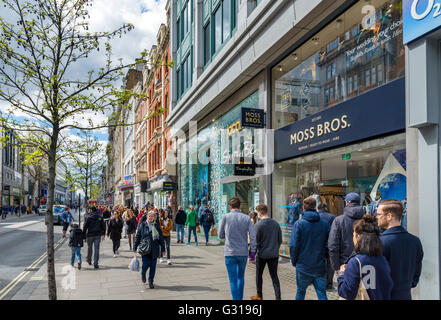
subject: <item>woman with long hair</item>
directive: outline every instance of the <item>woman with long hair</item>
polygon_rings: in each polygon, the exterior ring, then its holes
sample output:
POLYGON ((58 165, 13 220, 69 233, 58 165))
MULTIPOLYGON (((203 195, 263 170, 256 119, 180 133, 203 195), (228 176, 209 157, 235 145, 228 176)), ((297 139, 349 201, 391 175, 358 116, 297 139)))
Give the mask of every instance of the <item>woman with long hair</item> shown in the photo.
MULTIPOLYGON (((169 211, 167 210, 159 209, 160 215, 159 222, 165 243, 167 258, 167 264, 171 266, 170 251, 170 240, 171 238, 170 233, 172 229, 173 225, 173 223, 172 219, 169 215, 169 211)), ((164 262, 162 252, 160 258, 160 263, 164 262)))
POLYGON ((134 243, 134 239, 137 227, 137 220, 132 210, 128 209, 126 212, 125 223, 126 225, 128 238, 129 242, 129 247, 131 251, 132 249, 132 244, 134 243))
POLYGON ((375 216, 370 214, 366 214, 354 223, 354 231, 353 236, 354 248, 354 252, 348 260, 347 264, 341 266, 340 270, 337 272, 338 276, 338 293, 340 297, 349 300, 390 300, 393 286, 393 282, 391 276, 391 270, 388 262, 383 255, 384 248, 380 237, 380 233, 375 216))
POLYGON ((121 237, 123 226, 123 222, 119 213, 118 212, 114 212, 113 216, 110 220, 108 226, 107 234, 110 239, 111 239, 113 243, 113 247, 114 257, 115 259, 119 254, 119 250, 121 237))

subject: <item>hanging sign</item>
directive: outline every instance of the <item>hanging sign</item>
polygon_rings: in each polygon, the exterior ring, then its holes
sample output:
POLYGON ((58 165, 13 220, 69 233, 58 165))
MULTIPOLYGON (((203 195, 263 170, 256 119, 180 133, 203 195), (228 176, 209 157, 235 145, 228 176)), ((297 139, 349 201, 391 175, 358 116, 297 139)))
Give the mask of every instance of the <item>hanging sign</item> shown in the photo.
POLYGON ((265 114, 264 110, 260 109, 242 108, 241 111, 241 127, 263 128, 265 127, 265 114))

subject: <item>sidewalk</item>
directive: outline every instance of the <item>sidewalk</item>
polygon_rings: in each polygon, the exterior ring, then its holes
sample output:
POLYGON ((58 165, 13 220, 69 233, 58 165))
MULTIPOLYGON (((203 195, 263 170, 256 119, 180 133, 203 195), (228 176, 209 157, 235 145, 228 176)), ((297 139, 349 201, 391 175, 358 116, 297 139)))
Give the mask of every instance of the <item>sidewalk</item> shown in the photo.
MULTIPOLYGON (((129 250, 128 239, 121 239, 120 257, 113 259, 112 242, 108 237, 101 243, 100 260, 100 268, 96 270, 85 261, 87 247, 82 249, 83 262, 81 270, 70 268, 70 249, 67 245, 67 240, 56 254, 56 264, 57 294, 59 300, 209 300, 231 300, 228 276, 224 262, 223 251, 223 246, 215 243, 208 247, 204 244, 197 247, 193 245, 176 244, 176 233, 172 233, 171 254, 172 265, 160 264, 159 259, 154 282, 156 289, 150 289, 141 282, 140 272, 132 272, 128 269, 128 265, 133 255, 129 250)), ((13 298, 13 300, 48 300, 46 267, 42 267, 22 288, 13 298)), ((281 259, 279 266, 279 274, 283 300, 294 300, 296 291, 295 280, 295 270, 291 265, 288 259, 281 259)), ((245 275, 245 282, 244 299, 248 300, 250 296, 255 295, 255 266, 248 263, 245 275)), ((271 279, 267 267, 264 273, 263 290, 264 300, 275 300, 271 279)), ((311 300, 317 300, 314 289, 311 285, 308 289, 306 299, 311 300)), ((335 291, 328 291, 328 299, 338 299, 335 291)))

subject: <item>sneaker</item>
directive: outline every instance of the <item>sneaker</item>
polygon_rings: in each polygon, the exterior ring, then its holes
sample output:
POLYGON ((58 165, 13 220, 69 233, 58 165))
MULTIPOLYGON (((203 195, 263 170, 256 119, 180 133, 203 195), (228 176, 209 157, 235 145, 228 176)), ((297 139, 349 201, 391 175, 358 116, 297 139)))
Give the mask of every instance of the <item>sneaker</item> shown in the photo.
POLYGON ((116 258, 117 258, 117 254, 114 254, 113 257, 116 258))
POLYGON ((195 242, 195 246, 198 246, 198 244, 199 243, 195 242))
POLYGON ((208 246, 208 242, 206 242, 206 246, 208 246))
POLYGON ((87 263, 90 265, 92 265, 91 261, 87 260, 87 263))
POLYGON ((81 262, 78 262, 78 270, 81 270, 81 262))
POLYGON ((250 297, 251 300, 263 300, 263 298, 257 295, 250 297))
POLYGON ((172 265, 171 260, 169 258, 167 261, 167 265, 172 265))
POLYGON ((96 269, 99 269, 99 266, 98 265, 94 265, 95 270, 96 269))
POLYGON ((190 245, 190 242, 187 242, 184 244, 189 245, 190 245))
POLYGON ((146 275, 144 274, 140 275, 142 276, 141 279, 142 277, 142 282, 145 283, 146 283, 146 275))
POLYGON ((154 287, 153 283, 149 283, 149 287, 150 289, 154 289, 154 287))
POLYGON ((74 263, 71 263, 71 266, 74 267, 74 263))
POLYGON ((162 258, 160 258, 160 263, 163 263, 164 261, 164 259, 162 258))

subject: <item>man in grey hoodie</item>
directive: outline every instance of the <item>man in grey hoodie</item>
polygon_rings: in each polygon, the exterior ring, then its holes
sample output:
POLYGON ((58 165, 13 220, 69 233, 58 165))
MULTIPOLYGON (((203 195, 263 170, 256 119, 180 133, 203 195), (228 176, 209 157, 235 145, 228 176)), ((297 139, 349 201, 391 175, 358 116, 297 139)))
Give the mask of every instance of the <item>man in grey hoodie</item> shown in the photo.
POLYGON ((219 239, 225 239, 224 253, 226 266, 230 282, 230 287, 233 300, 243 300, 244 282, 244 276, 248 254, 251 261, 253 263, 255 259, 256 243, 256 239, 251 220, 248 215, 242 213, 240 209, 241 205, 239 198, 234 197, 229 200, 230 213, 224 215, 219 226, 219 239), (250 253, 248 250, 248 234, 250 239, 250 253))
POLYGON ((256 281, 257 295, 251 297, 251 300, 263 300, 262 289, 262 277, 266 264, 268 264, 269 271, 272 281, 275 293, 276 300, 281 300, 281 295, 280 284, 277 273, 279 254, 279 250, 282 243, 282 232, 278 222, 268 216, 268 208, 265 204, 261 204, 256 207, 260 221, 254 225, 256 236, 257 253, 256 262, 256 281))

